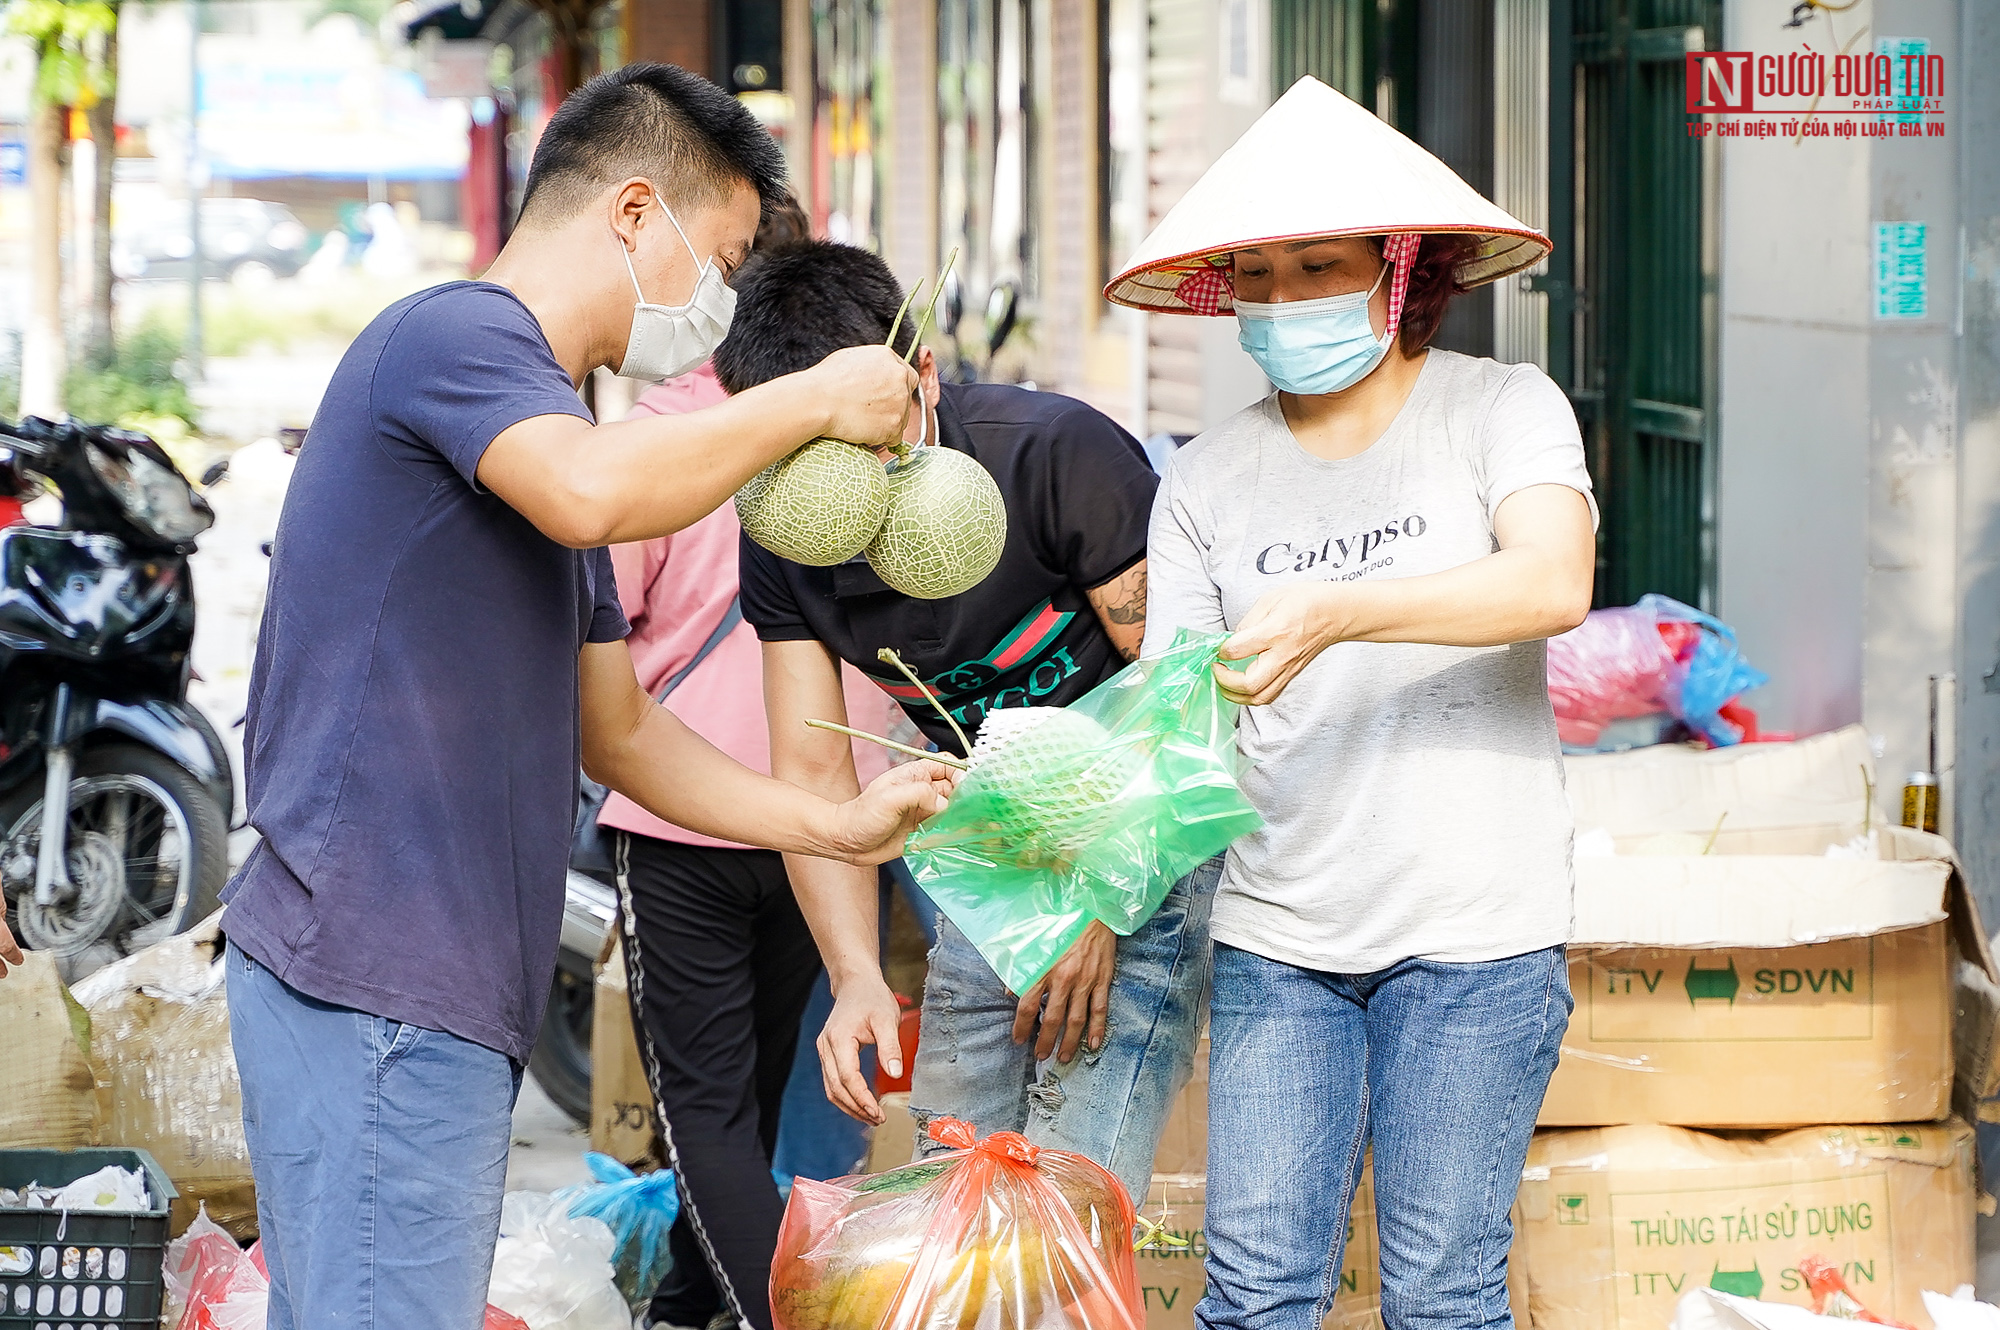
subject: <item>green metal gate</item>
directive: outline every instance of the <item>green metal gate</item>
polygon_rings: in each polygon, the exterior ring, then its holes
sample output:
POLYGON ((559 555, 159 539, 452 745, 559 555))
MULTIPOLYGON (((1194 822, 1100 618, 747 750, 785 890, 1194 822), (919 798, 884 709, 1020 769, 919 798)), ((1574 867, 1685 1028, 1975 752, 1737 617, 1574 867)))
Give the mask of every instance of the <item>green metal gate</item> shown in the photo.
POLYGON ((1403 131, 1413 134, 1416 121, 1416 0, 1271 0, 1271 67, 1274 98, 1283 94, 1298 78, 1310 74, 1357 101, 1403 131))
POLYGON ((1714 598, 1715 349, 1712 149, 1685 133, 1684 53, 1711 45, 1722 29, 1719 0, 1552 0, 1550 15, 1550 211, 1556 248, 1548 275, 1550 372, 1568 392, 1580 418, 1602 511, 1596 603, 1619 606, 1653 590, 1710 609, 1714 598))

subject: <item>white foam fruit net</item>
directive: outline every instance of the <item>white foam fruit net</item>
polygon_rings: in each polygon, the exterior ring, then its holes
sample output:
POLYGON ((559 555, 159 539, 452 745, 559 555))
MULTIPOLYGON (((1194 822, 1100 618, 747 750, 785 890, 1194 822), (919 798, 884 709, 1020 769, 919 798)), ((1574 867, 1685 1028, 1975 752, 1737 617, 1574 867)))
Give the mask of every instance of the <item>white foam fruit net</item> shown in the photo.
POLYGON ((1076 860, 1117 818, 1119 796, 1143 769, 1143 758, 1130 742, 1121 742, 1094 719, 1059 707, 1008 708, 987 715, 970 756, 973 776, 991 802, 993 838, 984 848, 1023 868, 1060 865, 1076 860))

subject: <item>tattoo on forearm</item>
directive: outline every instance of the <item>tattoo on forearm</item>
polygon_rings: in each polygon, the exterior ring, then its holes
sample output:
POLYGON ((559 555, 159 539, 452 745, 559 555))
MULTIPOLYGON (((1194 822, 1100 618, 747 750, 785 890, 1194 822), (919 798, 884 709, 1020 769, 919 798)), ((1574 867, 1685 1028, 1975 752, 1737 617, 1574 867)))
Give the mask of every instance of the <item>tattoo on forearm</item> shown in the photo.
POLYGON ((1105 611, 1106 616, 1111 622, 1124 625, 1137 624, 1143 625, 1146 617, 1147 595, 1147 572, 1140 570, 1130 587, 1125 589, 1124 597, 1107 605, 1105 611))

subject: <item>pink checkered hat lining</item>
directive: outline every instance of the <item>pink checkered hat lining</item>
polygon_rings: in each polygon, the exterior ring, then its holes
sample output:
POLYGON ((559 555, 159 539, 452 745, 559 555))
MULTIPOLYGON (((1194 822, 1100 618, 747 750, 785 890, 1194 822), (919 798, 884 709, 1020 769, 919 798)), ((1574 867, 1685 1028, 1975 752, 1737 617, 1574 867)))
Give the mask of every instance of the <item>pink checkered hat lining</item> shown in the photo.
MULTIPOLYGON (((1217 315, 1232 307, 1233 293, 1228 270, 1229 255, 1210 257, 1203 266, 1183 276, 1175 288, 1175 294, 1191 313, 1204 316, 1217 315)), ((1421 241, 1421 234, 1404 232, 1388 235, 1383 242, 1384 258, 1394 266, 1390 286, 1386 338, 1393 339, 1399 329, 1411 272, 1421 241)))

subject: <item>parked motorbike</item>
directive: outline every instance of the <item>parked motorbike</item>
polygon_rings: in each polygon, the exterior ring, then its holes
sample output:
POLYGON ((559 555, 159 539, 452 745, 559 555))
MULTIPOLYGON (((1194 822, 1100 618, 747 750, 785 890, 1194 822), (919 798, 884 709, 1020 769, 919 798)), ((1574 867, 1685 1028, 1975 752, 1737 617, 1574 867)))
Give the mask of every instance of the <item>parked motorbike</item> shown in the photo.
POLYGON ((227 874, 226 834, 234 780, 220 737, 187 699, 195 607, 188 557, 214 513, 153 439, 129 431, 28 417, 15 426, 0 420, 0 479, 54 487, 62 499, 62 520, 55 526, 16 525, 0 529, 0 886, 9 927, 25 946, 54 953, 70 978, 185 929, 213 911, 227 874))
POLYGON ((594 1019, 595 965, 612 930, 618 926, 618 897, 612 883, 571 870, 568 875, 559 954, 548 1004, 528 1068, 549 1098, 581 1125, 589 1122, 592 1068, 591 1044, 594 1019))
POLYGON ((991 375, 994 362, 1018 323, 1020 290, 1017 282, 1010 278, 998 282, 989 293, 983 329, 985 345, 983 370, 969 355, 960 334, 965 315, 964 290, 957 273, 953 271, 946 277, 938 310, 939 328, 952 342, 951 361, 942 371, 946 382, 975 383, 991 375))

